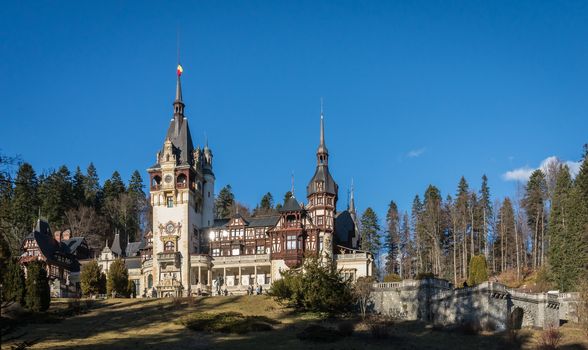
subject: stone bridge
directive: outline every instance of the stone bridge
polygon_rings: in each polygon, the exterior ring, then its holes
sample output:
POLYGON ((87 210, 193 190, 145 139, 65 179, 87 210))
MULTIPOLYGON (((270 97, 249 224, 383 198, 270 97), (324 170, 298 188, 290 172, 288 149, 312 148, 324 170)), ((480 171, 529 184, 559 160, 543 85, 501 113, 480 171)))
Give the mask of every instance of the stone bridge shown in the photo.
POLYGON ((538 293, 524 293, 509 289, 504 285, 492 282, 487 282, 471 287, 454 289, 451 283, 444 280, 432 279, 406 280, 401 282, 385 283, 375 283, 371 298, 373 311, 377 313, 390 315, 395 318, 409 320, 420 320, 442 325, 473 323, 483 327, 498 329, 506 329, 509 320, 514 314, 514 327, 530 327, 545 328, 551 325, 558 326, 560 321, 558 294, 538 293))

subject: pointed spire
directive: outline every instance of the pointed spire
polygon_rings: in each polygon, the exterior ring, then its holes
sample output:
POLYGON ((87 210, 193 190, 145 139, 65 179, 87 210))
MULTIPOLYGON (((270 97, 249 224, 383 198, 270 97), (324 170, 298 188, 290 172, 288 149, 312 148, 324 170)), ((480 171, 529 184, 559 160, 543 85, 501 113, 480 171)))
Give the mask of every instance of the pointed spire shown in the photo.
POLYGON ((352 177, 350 193, 349 206, 349 211, 355 213, 354 196, 354 188, 353 179, 352 177))
POLYGON ((328 152, 327 148, 325 144, 324 129, 324 120, 323 103, 323 99, 321 98, 320 121, 320 143, 317 152, 317 159, 318 165, 328 165, 328 152))
POLYGON ((177 77, 177 81, 176 92, 175 102, 183 102, 182 98, 181 79, 181 73, 178 73, 177 77))
POLYGON ((292 170, 291 177, 291 191, 292 197, 296 196, 294 194, 294 173, 292 170))

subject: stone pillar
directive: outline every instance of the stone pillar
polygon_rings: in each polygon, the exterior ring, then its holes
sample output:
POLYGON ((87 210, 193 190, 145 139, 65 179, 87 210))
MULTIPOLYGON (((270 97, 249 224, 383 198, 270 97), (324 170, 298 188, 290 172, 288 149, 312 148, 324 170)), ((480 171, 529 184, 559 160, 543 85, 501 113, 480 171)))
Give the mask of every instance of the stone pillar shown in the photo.
POLYGON ((254 285, 257 285, 258 278, 257 275, 257 267, 255 264, 254 269, 254 285))
POLYGON ((226 267, 223 267, 223 284, 225 287, 226 289, 226 267))
POLYGON ((208 271, 207 276, 208 278, 207 277, 208 286, 211 287, 212 287, 212 268, 209 268, 208 271))
POLYGON ((198 283, 196 284, 201 284, 201 268, 202 267, 198 266, 198 283))
POLYGON ((242 285, 242 277, 241 266, 240 265, 238 269, 239 279, 239 283, 238 281, 237 285, 242 285))

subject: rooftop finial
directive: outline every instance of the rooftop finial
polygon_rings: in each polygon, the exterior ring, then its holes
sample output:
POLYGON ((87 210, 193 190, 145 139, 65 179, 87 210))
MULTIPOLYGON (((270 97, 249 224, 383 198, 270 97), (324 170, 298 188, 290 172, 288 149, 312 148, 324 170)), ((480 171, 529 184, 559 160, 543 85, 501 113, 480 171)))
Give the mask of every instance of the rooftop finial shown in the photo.
POLYGON ((320 102, 321 100, 320 113, 321 120, 320 135, 320 145, 324 147, 324 120, 323 103, 323 99, 321 96, 320 102))
POLYGON ((292 170, 291 177, 291 192, 293 198, 294 196, 294 173, 292 170))

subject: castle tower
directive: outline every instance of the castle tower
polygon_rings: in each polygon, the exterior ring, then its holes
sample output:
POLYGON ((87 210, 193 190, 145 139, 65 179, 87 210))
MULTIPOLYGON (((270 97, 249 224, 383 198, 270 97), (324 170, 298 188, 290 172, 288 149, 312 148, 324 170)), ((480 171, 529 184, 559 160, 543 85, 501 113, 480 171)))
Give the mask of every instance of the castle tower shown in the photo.
POLYGON ((173 105, 173 117, 168 128, 163 147, 156 157, 156 163, 147 170, 150 176, 150 194, 153 211, 153 279, 158 297, 188 295, 190 291, 190 254, 199 253, 204 245, 201 233, 204 218, 213 214, 203 213, 207 207, 203 193, 203 186, 206 182, 204 172, 212 173, 211 163, 206 165, 206 154, 201 154, 199 149, 194 149, 188 121, 184 114, 185 105, 182 98, 181 79, 182 68, 178 65, 176 95, 173 105))
POLYGON ((324 128, 324 116, 321 103, 320 130, 320 142, 316 154, 317 160, 317 164, 315 172, 307 187, 307 197, 308 201, 307 210, 313 222, 319 229, 319 249, 323 255, 333 257, 333 235, 335 226, 334 222, 336 211, 336 205, 338 197, 338 186, 332 177, 329 171, 328 164, 329 154, 325 143, 324 128))

